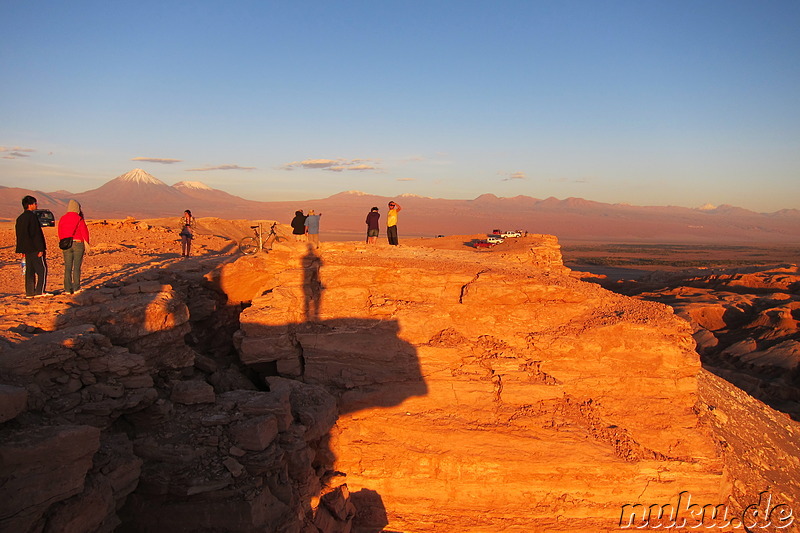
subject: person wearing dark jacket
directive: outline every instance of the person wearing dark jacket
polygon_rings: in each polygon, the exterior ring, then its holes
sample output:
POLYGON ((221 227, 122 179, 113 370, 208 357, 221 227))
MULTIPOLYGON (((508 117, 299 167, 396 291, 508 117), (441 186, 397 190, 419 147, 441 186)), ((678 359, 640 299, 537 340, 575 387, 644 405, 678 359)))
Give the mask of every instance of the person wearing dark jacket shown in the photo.
POLYGON ((291 222, 292 232, 295 237, 295 240, 300 241, 305 240, 305 226, 306 216, 304 215, 302 210, 298 210, 295 212, 295 216, 291 222))
POLYGON ((367 238, 366 242, 369 244, 376 244, 379 233, 379 223, 380 215, 378 207, 372 207, 371 211, 367 215, 365 222, 367 225, 367 238))
POLYGON ((76 200, 70 199, 68 203, 67 212, 59 219, 57 230, 59 239, 73 237, 73 242, 70 248, 63 250, 64 266, 64 292, 74 294, 81 291, 80 283, 81 273, 81 268, 84 256, 90 245, 89 240, 89 233, 80 204, 76 200))
POLYGON ((15 225, 16 237, 16 252, 24 257, 26 265, 25 270, 25 286, 26 298, 46 296, 51 295, 45 292, 47 277, 46 246, 45 238, 38 217, 34 212, 37 208, 37 200, 33 196, 27 195, 22 199, 23 213, 17 217, 15 225))

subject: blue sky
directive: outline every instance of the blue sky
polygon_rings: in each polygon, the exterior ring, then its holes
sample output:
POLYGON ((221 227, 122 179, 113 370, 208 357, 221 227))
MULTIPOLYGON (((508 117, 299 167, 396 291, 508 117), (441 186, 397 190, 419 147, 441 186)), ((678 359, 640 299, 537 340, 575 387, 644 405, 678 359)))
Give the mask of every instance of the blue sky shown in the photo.
POLYGON ((800 2, 793 1, 380 1, 74 1, 4 0, 0 28, 0 185, 84 192, 138 166, 169 184, 188 179, 256 200, 311 199, 349 190, 392 196, 406 193, 445 198, 473 198, 488 191, 499 196, 570 197, 645 205, 732 204, 764 212, 800 206, 800 2))

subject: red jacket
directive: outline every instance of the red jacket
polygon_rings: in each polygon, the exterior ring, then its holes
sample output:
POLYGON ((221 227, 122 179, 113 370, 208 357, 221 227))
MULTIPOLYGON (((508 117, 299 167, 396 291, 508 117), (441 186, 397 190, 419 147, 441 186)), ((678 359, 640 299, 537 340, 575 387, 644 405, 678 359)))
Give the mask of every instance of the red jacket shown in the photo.
POLYGON ((74 237, 74 240, 89 242, 89 234, 87 226, 84 219, 77 213, 73 212, 68 212, 59 219, 57 227, 57 231, 59 239, 70 237, 74 237))

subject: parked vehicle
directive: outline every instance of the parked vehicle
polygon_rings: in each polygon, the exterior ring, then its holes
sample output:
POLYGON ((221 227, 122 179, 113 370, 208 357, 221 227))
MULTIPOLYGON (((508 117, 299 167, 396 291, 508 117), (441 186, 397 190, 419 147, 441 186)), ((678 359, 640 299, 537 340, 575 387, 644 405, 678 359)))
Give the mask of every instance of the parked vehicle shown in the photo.
POLYGON ((495 245, 484 240, 480 240, 482 241, 477 241, 472 244, 476 248, 490 248, 495 245))
POLYGON ((502 233, 501 232, 501 237, 506 238, 510 238, 521 237, 522 235, 520 231, 506 231, 502 233))
POLYGON ((491 244, 498 244, 503 242, 504 240, 501 236, 494 234, 492 234, 487 237, 486 241, 491 244))
POLYGON ((41 227, 55 227, 56 223, 55 217, 51 211, 47 209, 35 209, 34 212, 39 220, 41 227))

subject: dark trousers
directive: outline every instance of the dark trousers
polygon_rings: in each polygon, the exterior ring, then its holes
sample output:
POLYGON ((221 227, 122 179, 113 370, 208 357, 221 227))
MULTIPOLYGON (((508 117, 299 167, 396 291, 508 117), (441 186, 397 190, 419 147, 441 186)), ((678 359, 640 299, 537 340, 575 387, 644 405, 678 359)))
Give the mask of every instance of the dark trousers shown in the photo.
POLYGON ((192 239, 192 235, 181 234, 181 255, 187 257, 190 255, 192 239))
POLYGON ((85 250, 85 244, 81 241, 73 241, 73 246, 67 250, 63 250, 64 266, 65 270, 64 277, 64 288, 65 292, 72 293, 80 289, 81 268, 85 250))
POLYGON ((397 227, 396 225, 394 226, 387 226, 387 235, 388 241, 390 245, 399 245, 397 227))
POLYGON ((25 286, 26 296, 32 296, 44 293, 47 278, 47 271, 46 252, 39 256, 34 252, 25 254, 26 265, 25 278, 25 286))

